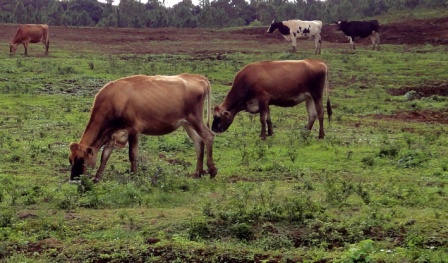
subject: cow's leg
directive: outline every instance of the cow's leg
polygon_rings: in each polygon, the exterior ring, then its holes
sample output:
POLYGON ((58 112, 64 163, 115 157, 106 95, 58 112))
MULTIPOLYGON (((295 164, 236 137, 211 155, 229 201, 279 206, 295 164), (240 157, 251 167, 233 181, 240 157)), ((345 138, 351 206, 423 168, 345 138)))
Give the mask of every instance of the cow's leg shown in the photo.
POLYGON ((379 52, 380 48, 380 36, 378 32, 376 32, 376 39, 377 49, 379 52))
POLYGON ((212 155, 213 153, 213 147, 214 133, 207 127, 203 123, 199 125, 195 124, 185 123, 183 126, 189 136, 192 140, 194 144, 197 155, 197 160, 196 171, 194 175, 197 178, 206 173, 203 169, 204 149, 205 148, 207 156, 207 161, 208 173, 210 174, 210 178, 214 178, 217 174, 217 170, 214 164, 212 155))
POLYGON ((317 99, 314 99, 315 108, 316 114, 317 112, 317 117, 319 121, 319 134, 318 138, 321 139, 323 139, 325 135, 324 130, 324 123, 323 125, 324 118, 324 114, 322 101, 322 97, 321 97, 317 99))
POLYGON ((205 171, 203 169, 204 149, 204 142, 197 132, 194 129, 189 123, 183 125, 183 127, 192 141, 193 141, 197 157, 196 170, 194 176, 196 178, 200 178, 202 174, 205 174, 205 171))
POLYGON ((28 47, 28 43, 30 43, 28 41, 24 41, 23 43, 24 49, 24 55, 27 56, 28 55, 27 51, 28 47))
MULTIPOLYGON (((265 140, 266 138, 266 125, 268 120, 269 112, 269 106, 267 100, 261 99, 260 97, 259 102, 259 110, 261 126, 260 139, 265 140)), ((272 125, 271 128, 272 130, 272 125)))
POLYGON ((305 128, 309 130, 311 130, 313 126, 315 120, 317 116, 316 106, 313 99, 309 96, 307 96, 306 99, 306 106, 308 114, 308 123, 306 127, 305 128))
POLYGON ((321 38, 320 34, 314 36, 316 51, 315 49, 315 54, 319 54, 320 56, 321 52, 321 38))
POLYGON ((273 130, 271 118, 270 114, 270 110, 268 106, 267 113, 267 120, 268 132, 268 136, 272 136, 273 134, 273 130))
POLYGON ((98 169, 94 179, 93 182, 98 183, 103 173, 107 162, 111 154, 115 144, 115 142, 114 140, 110 140, 103 148, 103 152, 102 152, 100 165, 98 169))
POLYGON ((350 36, 348 36, 348 38, 350 42, 350 44, 354 50, 356 49, 355 46, 354 39, 350 36))
POLYGON ((140 134, 134 133, 130 133, 129 135, 128 133, 129 152, 129 158, 131 165, 131 173, 135 173, 137 172, 138 162, 138 135, 140 134))
POLYGON ((290 52, 295 53, 296 51, 297 41, 294 35, 291 35, 291 39, 292 51, 290 52))
POLYGON ((373 32, 370 36, 370 37, 372 44, 372 50, 375 50, 376 41, 377 37, 376 32, 373 32))
POLYGON ((45 55, 48 55, 49 45, 49 40, 48 40, 44 42, 45 50, 45 55))

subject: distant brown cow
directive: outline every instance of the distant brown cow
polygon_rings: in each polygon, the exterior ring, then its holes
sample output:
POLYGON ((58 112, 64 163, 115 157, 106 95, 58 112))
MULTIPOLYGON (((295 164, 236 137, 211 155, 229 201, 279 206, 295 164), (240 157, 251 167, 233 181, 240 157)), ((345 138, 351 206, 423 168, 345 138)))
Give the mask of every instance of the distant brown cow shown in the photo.
POLYGON ((27 51, 29 43, 37 43, 42 42, 45 47, 45 55, 48 55, 49 43, 49 32, 48 25, 42 24, 23 24, 25 25, 20 25, 12 42, 9 43, 10 49, 10 55, 16 54, 15 53, 19 44, 23 44, 25 50, 23 54, 28 55, 27 51))
MULTIPOLYGON (((270 114, 269 105, 274 105, 282 107, 291 107, 305 101, 308 113, 308 123, 306 127, 310 131, 317 116, 320 125, 319 134, 319 138, 324 138, 323 117, 323 97, 324 89, 328 90, 328 68, 324 61, 318 60, 304 59, 306 60, 267 61, 251 63, 247 65, 237 73, 234 79, 232 87, 222 103, 214 108, 214 120, 212 124, 212 130, 215 132, 222 132, 226 131, 233 121, 236 114, 241 111, 247 111, 253 114, 260 113, 261 128, 260 139, 266 140, 266 124, 268 127, 268 136, 273 134, 272 124, 270 114)), ((332 113, 330 101, 328 96, 327 103, 327 109, 329 120, 332 113)))
POLYGON ((194 143, 197 155, 197 161, 195 177, 199 177, 207 172, 203 171, 204 145, 207 155, 208 172, 212 179, 217 173, 212 158, 212 148, 214 133, 208 128, 210 120, 210 100, 211 88, 208 79, 202 75, 184 74, 173 76, 153 76, 137 75, 123 78, 107 83, 95 96, 89 122, 79 143, 71 143, 69 159, 71 166, 71 180, 75 179, 86 172, 86 165, 94 169, 99 149, 104 146, 100 165, 93 182, 98 182, 104 170, 107 161, 115 145, 122 148, 129 142, 129 157, 131 164, 131 172, 135 173, 137 169, 138 139, 140 133, 147 135, 163 135, 171 133, 181 126, 185 129, 187 133, 194 143), (203 123, 203 106, 207 96, 207 126, 203 123))

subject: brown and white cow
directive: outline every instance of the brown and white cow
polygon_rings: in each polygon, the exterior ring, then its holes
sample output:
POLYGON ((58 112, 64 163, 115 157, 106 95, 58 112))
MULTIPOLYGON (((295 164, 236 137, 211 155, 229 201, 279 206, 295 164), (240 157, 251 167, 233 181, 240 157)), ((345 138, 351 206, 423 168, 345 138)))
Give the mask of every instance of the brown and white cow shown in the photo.
POLYGON ((195 177, 199 177, 207 172, 203 171, 204 145, 207 156, 208 173, 212 179, 217 173, 212 157, 212 149, 214 137, 214 133, 208 128, 210 120, 210 102, 211 88, 208 80, 205 76, 190 74, 182 74, 173 76, 156 76, 136 75, 123 78, 107 83, 96 95, 92 106, 90 119, 79 143, 71 143, 69 159, 71 166, 71 180, 75 179, 86 172, 87 165, 94 169, 99 149, 104 146, 100 165, 93 182, 99 181, 111 152, 115 146, 122 148, 129 142, 129 157, 131 164, 131 172, 135 173, 137 169, 138 139, 139 134, 152 135, 163 135, 171 133, 182 126, 194 143, 197 155, 197 161, 195 177), (203 123, 203 107, 207 96, 207 126, 203 123))
MULTIPOLYGON (((273 134, 272 124, 270 114, 269 105, 274 105, 282 107, 292 107, 304 101, 305 101, 308 113, 308 123, 306 126, 310 131, 317 116, 320 125, 319 134, 319 138, 324 138, 323 118, 324 114, 323 109, 323 96, 324 90, 328 90, 328 67, 324 61, 318 60, 307 59, 303 60, 265 61, 252 63, 247 65, 237 73, 234 79, 233 84, 230 90, 222 103, 214 108, 214 118, 211 129, 215 132, 222 132, 226 131, 233 121, 236 114, 241 111, 247 111, 253 114, 260 113, 261 128, 260 139, 266 140, 266 124, 268 128, 267 135, 269 136, 273 134)), ((330 121, 332 111, 330 101, 328 95, 327 104, 327 112, 330 121)))
POLYGON ((23 55, 28 55, 27 51, 29 43, 37 43, 42 42, 45 47, 45 55, 48 55, 49 43, 49 30, 48 25, 44 24, 24 24, 20 25, 12 42, 9 43, 10 49, 10 55, 16 54, 15 53, 19 44, 23 44, 25 50, 23 55))

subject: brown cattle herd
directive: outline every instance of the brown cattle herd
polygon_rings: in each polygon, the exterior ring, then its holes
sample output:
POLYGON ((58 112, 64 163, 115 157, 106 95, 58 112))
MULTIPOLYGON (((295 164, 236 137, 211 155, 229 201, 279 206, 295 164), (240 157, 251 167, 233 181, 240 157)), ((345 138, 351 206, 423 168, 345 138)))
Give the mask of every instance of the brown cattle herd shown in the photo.
MULTIPOLYGON (((70 180, 78 179, 81 174, 85 174, 88 167, 95 168, 98 152, 102 149, 100 165, 93 180, 98 183, 114 147, 124 148, 128 143, 131 173, 137 172, 138 139, 140 134, 157 136, 171 133, 182 126, 194 144, 197 156, 195 178, 208 173, 212 179, 218 174, 212 156, 214 135, 227 130, 238 112, 246 111, 252 114, 259 113, 261 126, 260 138, 264 140, 273 133, 269 105, 284 107, 293 107, 304 101, 308 114, 308 123, 305 127, 310 131, 317 117, 319 123, 319 138, 324 138, 324 114, 323 95, 329 90, 328 67, 324 61, 316 59, 299 60, 264 61, 248 64, 235 75, 232 86, 222 103, 214 107, 212 129, 210 129, 211 93, 211 84, 205 76, 185 73, 173 76, 153 76, 137 75, 125 77, 108 83, 96 94, 91 111, 90 119, 80 141, 69 144, 71 171, 70 180), (203 116, 204 104, 206 104, 207 124, 204 123, 203 116), (204 154, 206 157, 207 172, 203 168, 204 154)), ((10 55, 14 55, 20 43, 25 47, 24 55, 28 55, 28 43, 43 43, 45 47, 45 55, 48 55, 49 43, 49 25, 26 24, 20 25, 13 40, 9 43, 10 55)), ((333 111, 327 94, 327 112, 329 120, 333 111)), ((281 31, 283 35, 292 33, 295 37, 296 32, 281 31)))

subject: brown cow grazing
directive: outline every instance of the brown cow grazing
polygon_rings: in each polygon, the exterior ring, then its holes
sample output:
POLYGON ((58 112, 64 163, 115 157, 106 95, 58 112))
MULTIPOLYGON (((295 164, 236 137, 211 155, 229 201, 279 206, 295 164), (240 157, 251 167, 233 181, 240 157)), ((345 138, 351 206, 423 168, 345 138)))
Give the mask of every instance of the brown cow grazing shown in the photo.
POLYGON ((49 32, 48 25, 44 24, 23 24, 25 25, 20 25, 12 42, 9 43, 10 49, 10 55, 14 55, 16 51, 19 44, 23 44, 25 50, 23 55, 28 55, 27 51, 29 43, 37 43, 42 42, 45 47, 45 55, 48 55, 49 43, 49 32))
MULTIPOLYGON (((222 132, 226 131, 233 121, 236 114, 241 111, 247 111, 253 114, 260 113, 261 128, 260 139, 266 140, 266 124, 268 127, 268 136, 273 134, 272 124, 270 114, 269 105, 274 105, 282 107, 291 107, 305 101, 308 113, 308 123, 306 127, 310 131, 317 116, 320 125, 319 134, 319 138, 324 138, 323 118, 324 114, 323 109, 323 97, 324 89, 328 90, 328 67, 325 62, 318 60, 304 59, 306 60, 268 61, 251 63, 247 65, 237 73, 234 79, 232 87, 222 103, 215 107, 212 128, 213 132, 222 132)), ((328 96, 327 103, 327 109, 329 121, 332 113, 330 101, 328 96)))
POLYGON ((122 148, 129 142, 129 157, 131 164, 131 172, 135 173, 137 169, 138 137, 140 133, 147 135, 163 135, 171 133, 182 126, 194 143, 197 155, 197 161, 195 177, 199 177, 207 172, 203 171, 204 145, 207 156, 208 173, 212 179, 217 173, 212 157, 212 147, 215 134, 208 128, 210 120, 210 100, 211 88, 208 79, 202 75, 184 74, 174 76, 154 76, 136 75, 123 78, 107 83, 96 95, 92 106, 90 120, 79 143, 71 143, 69 159, 71 166, 71 180, 75 179, 86 172, 86 165, 94 169, 98 151, 104 146, 100 165, 93 182, 99 181, 111 152, 115 146, 122 148), (207 96, 207 127, 203 122, 203 106, 207 96))

